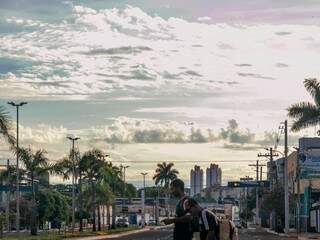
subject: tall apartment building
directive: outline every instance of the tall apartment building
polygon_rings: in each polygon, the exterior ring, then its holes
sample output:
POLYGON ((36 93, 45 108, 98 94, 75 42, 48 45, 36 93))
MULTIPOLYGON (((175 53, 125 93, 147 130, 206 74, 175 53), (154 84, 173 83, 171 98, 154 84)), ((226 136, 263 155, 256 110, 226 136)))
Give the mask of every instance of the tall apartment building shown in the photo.
POLYGON ((195 165, 194 169, 191 170, 190 175, 190 195, 193 196, 200 193, 203 188, 203 171, 200 167, 200 166, 195 165))
POLYGON ((222 171, 217 164, 210 164, 210 167, 206 169, 206 188, 208 188, 216 186, 221 186, 222 180, 222 171))

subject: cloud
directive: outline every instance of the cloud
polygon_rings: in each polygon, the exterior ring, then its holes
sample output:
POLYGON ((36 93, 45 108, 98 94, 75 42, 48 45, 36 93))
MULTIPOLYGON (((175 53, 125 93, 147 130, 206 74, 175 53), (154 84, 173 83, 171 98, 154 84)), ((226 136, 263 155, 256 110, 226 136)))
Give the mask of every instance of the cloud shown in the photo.
POLYGON ((259 79, 268 79, 273 80, 276 78, 261 75, 261 74, 252 73, 248 73, 238 72, 238 75, 242 77, 258 78, 259 79))
POLYGON ((235 66, 240 67, 251 67, 252 65, 253 64, 242 63, 240 64, 235 64, 235 66))
POLYGON ((291 35, 292 33, 293 32, 281 31, 279 32, 275 32, 276 35, 282 36, 291 35))
POLYGON ((81 99, 104 95, 117 92, 128 93, 132 92, 174 96, 188 91, 189 96, 195 93, 223 93, 227 91, 240 92, 247 92, 249 96, 259 95, 254 78, 260 78, 259 87, 263 88, 269 84, 267 80, 274 79, 281 79, 280 87, 272 91, 270 98, 276 98, 281 95, 281 87, 289 84, 294 87, 294 95, 301 96, 299 84, 305 75, 316 71, 315 67, 317 63, 314 48, 306 47, 307 42, 301 40, 312 36, 315 43, 319 40, 313 33, 319 30, 317 26, 257 24, 253 25, 212 24, 175 17, 162 18, 148 13, 139 8, 130 6, 108 9, 94 9, 83 6, 72 6, 72 12, 65 18, 74 20, 58 20, 51 22, 30 20, 22 17, 16 18, 12 17, 8 18, 6 24, 12 27, 19 25, 19 31, 6 32, 0 36, 0 53, 4 62, 1 69, 0 80, 6 85, 0 95, 3 98, 15 95, 32 98, 47 98, 56 97, 69 99, 73 96, 81 99), (280 62, 284 62, 293 69, 288 73, 279 70, 280 62), (294 59, 291 54, 296 51, 302 54, 300 59, 294 59), (250 67, 250 72, 239 72, 239 67, 250 67), (274 33, 288 33, 285 39, 281 36, 274 33), (308 65, 301 59, 309 59, 308 65), (248 78, 244 82, 243 77, 248 78))
POLYGON ((281 68, 286 68, 290 66, 284 63, 278 63, 277 62, 276 67, 281 68))
POLYGON ((232 119, 233 120, 229 120, 228 124, 229 124, 227 128, 222 128, 219 135, 220 139, 225 140, 226 140, 231 143, 242 144, 253 143, 255 138, 255 134, 251 133, 249 129, 247 129, 244 131, 240 131, 239 128, 238 124, 236 120, 232 119))
POLYGON ((200 22, 208 22, 212 20, 211 17, 205 16, 201 17, 199 17, 196 19, 200 22))
POLYGON ((231 45, 226 43, 220 42, 219 44, 218 42, 218 46, 220 49, 227 50, 235 50, 235 48, 231 45))
POLYGON ((152 49, 148 47, 144 46, 139 46, 135 47, 129 46, 126 46, 122 47, 105 49, 93 49, 87 52, 85 52, 85 54, 90 55, 96 55, 107 54, 112 55, 123 54, 127 54, 131 55, 133 54, 142 53, 145 51, 152 51, 152 49))

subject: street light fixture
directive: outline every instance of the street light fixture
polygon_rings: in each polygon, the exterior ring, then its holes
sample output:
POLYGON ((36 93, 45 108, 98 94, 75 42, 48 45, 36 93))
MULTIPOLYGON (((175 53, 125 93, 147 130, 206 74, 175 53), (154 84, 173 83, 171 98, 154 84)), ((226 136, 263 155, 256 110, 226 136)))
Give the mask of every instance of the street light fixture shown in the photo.
POLYGON ((18 233, 20 230, 20 197, 19 190, 20 192, 19 185, 19 108, 28 103, 26 102, 22 102, 18 103, 12 102, 8 102, 8 104, 16 108, 17 127, 16 145, 16 228, 18 233))
POLYGON ((75 154, 74 147, 75 141, 80 140, 80 138, 79 137, 75 137, 67 136, 67 140, 68 138, 71 142, 72 140, 72 176, 73 174, 72 179, 72 232, 74 232, 75 224, 75 154))

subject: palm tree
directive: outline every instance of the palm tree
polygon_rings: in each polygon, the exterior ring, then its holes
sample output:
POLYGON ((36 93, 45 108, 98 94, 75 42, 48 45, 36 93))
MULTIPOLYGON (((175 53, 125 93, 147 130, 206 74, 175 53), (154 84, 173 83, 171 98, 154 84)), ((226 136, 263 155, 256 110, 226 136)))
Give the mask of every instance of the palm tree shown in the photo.
POLYGON ((168 163, 164 162, 162 163, 158 163, 155 171, 155 175, 153 176, 153 180, 155 180, 155 184, 158 185, 160 185, 159 184, 167 189, 169 188, 169 185, 171 181, 177 178, 177 175, 180 173, 175 169, 173 168, 174 164, 175 163, 168 163))
POLYGON ((314 102, 313 103, 304 101, 291 105, 288 109, 288 116, 294 119, 294 122, 291 128, 291 130, 296 132, 298 131, 309 127, 318 125, 320 122, 320 82, 316 79, 305 79, 304 81, 304 85, 306 89, 312 97, 314 102))
POLYGON ((25 167, 26 170, 29 175, 31 181, 32 197, 32 204, 31 231, 31 235, 36 235, 37 233, 36 213, 35 196, 35 186, 34 184, 35 180, 40 180, 41 176, 43 176, 43 174, 47 173, 49 169, 49 161, 47 157, 46 156, 46 151, 44 150, 38 150, 34 152, 30 149, 20 148, 19 151, 19 155, 22 162, 25 167))
POLYGON ((11 127, 11 119, 8 113, 5 109, 4 107, 0 106, 0 136, 2 135, 12 147, 13 146, 15 145, 15 138, 11 135, 10 131, 11 127))
POLYGON ((158 163, 155 171, 155 175, 153 176, 153 180, 155 180, 155 184, 157 185, 161 184, 160 185, 166 189, 165 193, 166 197, 165 199, 166 203, 165 202, 166 208, 166 214, 168 217, 168 204, 169 190, 168 192, 170 182, 175 179, 178 177, 176 176, 180 173, 175 169, 173 168, 174 164, 175 163, 168 163, 164 162, 162 163, 158 163))
POLYGON ((54 164, 52 168, 52 173, 55 174, 62 176, 63 180, 69 180, 71 176, 72 178, 73 172, 74 170, 75 172, 74 181, 76 185, 78 181, 79 194, 80 210, 79 208, 80 214, 80 224, 79 229, 80 233, 83 229, 82 219, 82 212, 81 195, 82 175, 83 169, 81 169, 81 158, 80 153, 78 149, 74 149, 74 155, 75 157, 73 162, 73 151, 71 150, 68 157, 65 157, 59 161, 54 164))
POLYGON ((89 151, 85 152, 81 159, 82 162, 82 166, 84 170, 83 175, 84 179, 88 181, 90 188, 91 186, 92 207, 91 205, 93 223, 92 227, 92 231, 96 231, 96 189, 95 191, 97 181, 99 180, 101 168, 103 167, 104 163, 104 161, 99 157, 103 155, 101 151, 97 149, 94 149, 89 151))

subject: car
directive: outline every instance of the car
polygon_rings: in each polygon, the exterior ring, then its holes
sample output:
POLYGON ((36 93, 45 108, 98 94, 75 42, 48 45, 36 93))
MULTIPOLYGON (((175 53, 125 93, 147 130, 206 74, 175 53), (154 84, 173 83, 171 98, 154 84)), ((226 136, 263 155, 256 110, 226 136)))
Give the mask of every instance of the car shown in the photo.
POLYGON ((117 218, 116 225, 118 227, 128 227, 129 225, 128 220, 125 218, 119 218, 118 220, 117 218))
POLYGON ((240 220, 233 220, 233 222, 237 228, 242 228, 242 224, 240 220))
POLYGON ((149 226, 153 226, 157 225, 156 222, 156 220, 154 219, 149 219, 148 224, 149 226))

